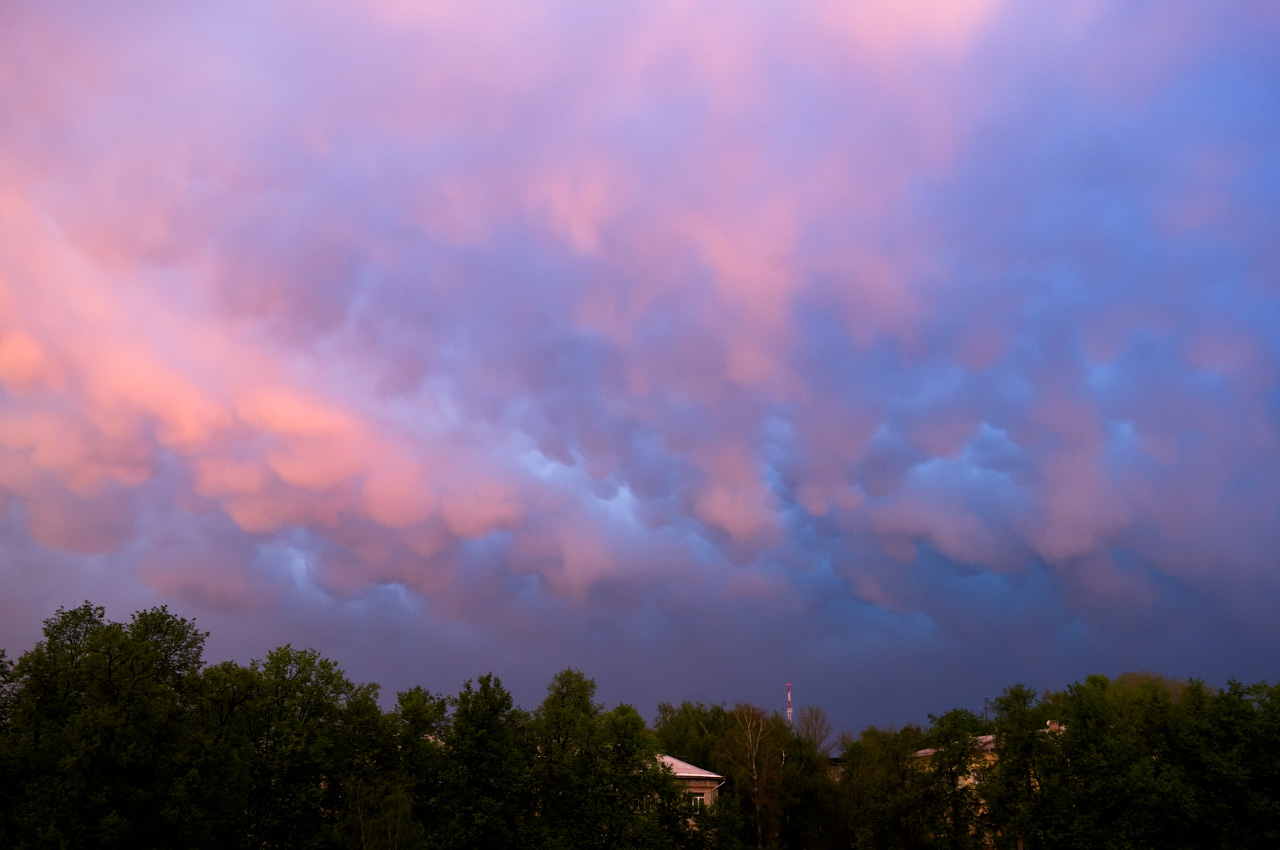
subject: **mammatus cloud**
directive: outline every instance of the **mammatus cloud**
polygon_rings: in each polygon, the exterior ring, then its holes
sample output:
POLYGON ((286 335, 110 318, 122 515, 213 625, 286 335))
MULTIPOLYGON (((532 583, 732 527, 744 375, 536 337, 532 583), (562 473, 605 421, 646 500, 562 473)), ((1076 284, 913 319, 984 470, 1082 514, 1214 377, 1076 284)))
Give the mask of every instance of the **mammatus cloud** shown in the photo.
MULTIPOLYGON (((137 589, 213 612, 284 611, 299 594, 387 611, 386 593, 424 602, 441 624, 567 646, 599 632, 640 652, 681 632, 727 651, 761 622, 800 623, 775 648, 833 664, 876 644, 997 647, 1008 637, 967 615, 998 598, 1011 628, 1052 631, 1074 647, 1081 627, 1106 633, 1204 608, 1181 635, 1223 619, 1270 646, 1278 637, 1258 600, 1275 600, 1280 506, 1280 255, 1274 245, 1280 190, 1271 42, 1280 21, 1262 10, 1079 4, 1069 10, 958 0, 930 5, 819 3, 784 10, 721 4, 319 3, 186 9, 9 3, 0 21, 0 475, 13 547, 34 563, 76 552, 137 589)), ((39 585, 32 571, 13 567, 5 581, 39 585)))

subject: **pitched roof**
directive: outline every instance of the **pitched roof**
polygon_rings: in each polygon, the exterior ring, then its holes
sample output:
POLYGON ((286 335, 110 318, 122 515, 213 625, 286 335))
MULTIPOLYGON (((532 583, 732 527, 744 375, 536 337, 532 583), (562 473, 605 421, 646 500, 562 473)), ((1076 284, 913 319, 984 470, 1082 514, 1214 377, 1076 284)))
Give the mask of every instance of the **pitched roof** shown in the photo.
POLYGON ((724 779, 719 775, 666 755, 659 755, 658 758, 672 770, 676 777, 681 778, 724 779))
MULTIPOLYGON (((995 752, 995 746, 994 735, 989 735, 974 736, 974 749, 984 752, 995 752)), ((914 755, 919 758, 929 757, 935 754, 937 750, 933 748, 917 750, 914 755)))

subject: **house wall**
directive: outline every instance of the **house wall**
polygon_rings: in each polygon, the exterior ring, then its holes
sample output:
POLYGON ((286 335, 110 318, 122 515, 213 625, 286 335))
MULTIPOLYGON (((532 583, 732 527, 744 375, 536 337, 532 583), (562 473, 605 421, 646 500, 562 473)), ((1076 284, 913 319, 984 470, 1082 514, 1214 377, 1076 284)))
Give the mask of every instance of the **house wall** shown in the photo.
POLYGON ((709 806, 713 804, 717 796, 720 780, 699 778, 679 777, 685 786, 686 792, 699 797, 704 804, 709 806))

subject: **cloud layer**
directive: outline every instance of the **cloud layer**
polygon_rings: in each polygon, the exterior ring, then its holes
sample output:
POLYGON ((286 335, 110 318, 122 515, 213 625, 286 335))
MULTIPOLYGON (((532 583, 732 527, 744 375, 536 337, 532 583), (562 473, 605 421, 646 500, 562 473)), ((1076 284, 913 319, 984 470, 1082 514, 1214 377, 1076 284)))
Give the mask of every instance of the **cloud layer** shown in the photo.
POLYGON ((773 699, 778 677, 802 679, 847 723, 883 720, 909 704, 980 697, 1011 681, 1160 665, 1173 674, 1264 676, 1280 641, 1271 613, 1280 598, 1280 121, 1272 105, 1280 74, 1273 48, 1280 20, 1263 5, 1032 4, 954 0, 932 4, 470 3, 377 1, 186 6, 8 3, 0 14, 0 485, 5 500, 0 645, 24 649, 51 603, 165 601, 236 632, 226 651, 262 654, 271 640, 326 644, 360 674, 392 684, 495 670, 537 685, 564 663, 579 663, 645 711, 660 698, 773 699))

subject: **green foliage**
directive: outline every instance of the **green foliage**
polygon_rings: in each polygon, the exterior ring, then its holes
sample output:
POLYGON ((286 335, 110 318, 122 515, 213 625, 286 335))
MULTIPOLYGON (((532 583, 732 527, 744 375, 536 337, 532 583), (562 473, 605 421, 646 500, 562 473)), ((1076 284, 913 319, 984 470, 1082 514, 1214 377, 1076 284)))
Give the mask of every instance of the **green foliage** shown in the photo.
POLYGON ((527 714, 514 707, 512 697, 492 673, 481 676, 475 686, 469 680, 453 702, 454 714, 445 736, 445 761, 439 798, 442 814, 435 845, 462 850, 498 850, 523 846, 522 833, 532 828, 528 816, 532 787, 527 714))
POLYGON ((446 760, 444 737, 448 724, 449 699, 418 686, 397 694, 396 707, 389 718, 395 739, 395 759, 392 774, 394 780, 393 793, 408 800, 413 821, 428 832, 434 830, 441 818, 437 801, 441 791, 446 760))
POLYGON ((539 828, 546 847, 579 848, 596 846, 605 803, 597 775, 600 756, 599 725, 601 706, 594 702, 596 684, 576 670, 567 669, 557 674, 548 686, 547 696, 533 716, 532 735, 536 756, 534 764, 536 804, 539 828))
POLYGON ((849 840, 841 826, 839 817, 840 799, 831 760, 826 751, 825 739, 829 738, 830 728, 824 712, 819 707, 811 707, 800 715, 810 721, 798 724, 795 732, 787 746, 779 792, 780 827, 778 844, 785 847, 825 848, 849 847, 849 840))
POLYGON ((394 715, 385 715, 378 706, 376 685, 354 689, 340 711, 341 742, 326 772, 325 784, 333 786, 338 793, 338 807, 334 833, 338 844, 355 847, 395 847, 422 836, 422 828, 413 817, 412 801, 398 768, 397 733, 394 715))
POLYGON ((19 841, 86 846, 135 846, 144 841, 180 841, 184 834, 188 806, 182 790, 197 745, 186 722, 186 693, 198 671, 204 634, 163 608, 138 613, 129 624, 106 622, 103 609, 86 604, 68 611, 61 609, 45 623, 44 640, 21 658, 11 673, 9 723, 6 736, 15 793, 5 829, 19 841))
POLYGON ((595 682, 574 669, 559 672, 548 686, 548 695, 535 713, 531 727, 534 756, 534 789, 540 845, 550 848, 654 848, 679 845, 688 830, 688 819, 693 813, 681 789, 657 759, 656 742, 633 707, 622 704, 607 712, 595 700, 595 682))
POLYGON ((714 810, 701 814, 695 841, 706 841, 706 835, 714 835, 718 846, 744 845, 757 847, 798 846, 810 847, 843 846, 843 831, 838 814, 839 798, 829 758, 822 750, 830 729, 820 708, 808 711, 809 722, 794 733, 779 715, 742 703, 727 711, 723 706, 686 702, 677 708, 665 703, 659 706, 656 734, 661 748, 674 757, 706 768, 726 777, 714 810))
POLYGON ((1148 670, 1137 672, 1125 672, 1116 677, 1111 684, 1118 692, 1139 690, 1145 686, 1154 686, 1155 690, 1166 693, 1173 703, 1179 703, 1190 687, 1197 687, 1204 689, 1203 683, 1164 676, 1148 670))
POLYGON ((332 766, 344 760, 352 729, 343 711, 351 701, 372 696, 351 684, 332 661, 321 658, 315 650, 295 650, 288 645, 269 652, 265 660, 253 662, 250 669, 260 677, 260 695, 251 718, 255 752, 249 810, 249 835, 254 844, 271 848, 320 847, 341 803, 340 786, 329 773, 332 766))
POLYGON ((655 731, 660 750, 667 755, 699 766, 721 775, 727 775, 729 764, 724 759, 721 742, 726 738, 730 722, 729 714, 723 705, 707 705, 685 701, 677 708, 668 703, 659 703, 655 731))
POLYGON ((219 848, 245 846, 250 833, 250 807, 257 757, 257 713, 260 709, 263 691, 262 676, 256 671, 228 661, 201 670, 191 697, 189 721, 198 744, 183 791, 190 802, 188 810, 189 846, 219 848))
POLYGON ((745 846, 742 837, 747 831, 747 825, 742 816, 741 809, 731 796, 720 796, 711 807, 703 807, 696 811, 692 820, 695 829, 687 846, 694 848, 706 848, 706 850, 740 850, 745 846))
POLYGON ((923 846, 928 834, 925 806, 927 774, 915 754, 925 746, 925 733, 916 726, 908 726, 900 730, 883 730, 873 727, 865 728, 856 741, 847 741, 841 761, 842 768, 839 785, 841 824, 852 845, 859 848, 907 848, 923 846))
POLYGON ((986 772, 981 792, 995 832, 995 842, 998 848, 1035 848, 1044 846, 1041 804, 1041 789, 1048 760, 1057 744, 1055 731, 1048 726, 1045 708, 1038 701, 1034 691, 1022 684, 1014 684, 992 703, 995 759, 986 772))
POLYGON ((658 760, 655 743, 643 720, 634 708, 624 704, 602 715, 598 723, 595 774, 601 807, 598 836, 604 842, 596 846, 624 848, 657 848, 678 846, 683 841, 692 810, 682 788, 658 760))
MULTIPOLYGON (((0 649, 0 789, 10 789, 17 788, 16 761, 12 746, 11 721, 12 707, 15 700, 16 686, 12 660, 8 659, 4 650, 0 649)), ((0 846, 14 846, 16 842, 12 821, 12 808, 15 796, 11 790, 0 795, 0 846)))
POLYGON ((86 603, 47 619, 42 640, 14 662, 0 650, 0 834, 2 847, 379 848, 666 848, 730 850, 741 848, 1271 848, 1280 841, 1280 685, 1230 683, 1222 690, 1150 673, 1097 676, 1040 697, 1023 685, 1011 686, 989 704, 990 720, 960 709, 932 718, 929 728, 865 729, 857 739, 841 736, 839 760, 828 756, 829 727, 820 708, 803 711, 797 730, 761 707, 663 703, 652 733, 632 706, 599 704, 594 681, 572 668, 555 675, 535 713, 521 712, 495 675, 482 676, 451 699, 417 687, 400 693, 390 711, 380 707, 377 685, 353 685, 335 664, 312 650, 277 649, 250 665, 203 663, 204 632, 162 607, 136 613, 126 624, 106 620, 103 609, 86 603), (726 777, 714 806, 698 805, 656 757, 662 751, 726 777))
POLYGON ((721 743, 721 761, 727 764, 728 774, 734 782, 734 792, 742 801, 744 819, 748 822, 751 834, 748 840, 758 848, 775 845, 780 826, 780 792, 787 751, 792 739, 784 721, 776 715, 770 715, 760 708, 749 704, 738 704, 729 713, 726 734, 721 743))
POLYGON ((984 807, 979 787, 985 778, 988 756, 983 738, 988 729, 988 724, 972 712, 964 709, 954 709, 939 717, 931 716, 932 725, 926 738, 932 753, 927 759, 927 809, 934 814, 931 829, 937 844, 950 850, 966 850, 984 843, 986 831, 983 821, 984 807))

